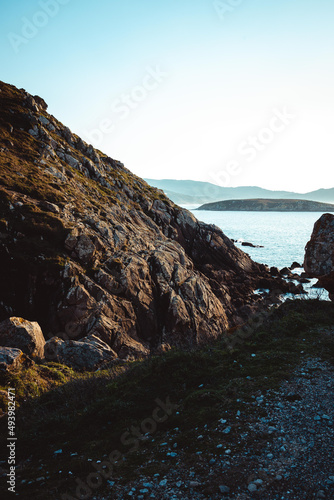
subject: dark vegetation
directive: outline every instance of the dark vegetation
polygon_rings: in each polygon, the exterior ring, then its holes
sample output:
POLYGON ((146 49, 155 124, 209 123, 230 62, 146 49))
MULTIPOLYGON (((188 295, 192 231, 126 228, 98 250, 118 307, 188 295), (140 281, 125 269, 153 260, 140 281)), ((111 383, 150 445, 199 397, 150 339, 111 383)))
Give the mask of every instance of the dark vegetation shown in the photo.
MULTIPOLYGON (((132 476, 143 461, 151 454, 158 463, 161 450, 159 446, 171 429, 178 427, 180 431, 177 439, 178 447, 188 451, 190 457, 193 450, 196 427, 200 425, 216 426, 219 418, 245 408, 242 402, 252 402, 258 390, 265 392, 277 388, 280 382, 288 378, 301 361, 308 357, 318 357, 331 363, 334 361, 334 307, 332 303, 315 300, 298 300, 285 303, 268 315, 264 322, 231 349, 228 348, 234 335, 240 338, 240 331, 230 332, 228 343, 225 337, 190 352, 173 350, 163 355, 140 362, 117 364, 106 370, 85 374, 76 373, 68 368, 52 363, 36 365, 24 371, 1 376, 1 389, 11 386, 17 387, 19 455, 22 465, 20 477, 28 482, 17 486, 24 498, 60 498, 60 492, 70 492, 74 485, 73 477, 85 477, 92 469, 88 459, 101 460, 116 448, 127 458, 118 464, 116 473, 121 474, 124 480, 132 476), (156 397, 164 401, 168 398, 178 407, 164 423, 159 424, 154 441, 144 439, 138 452, 129 453, 129 449, 120 442, 121 435, 133 425, 139 426, 143 419, 150 417, 156 405, 156 397), (61 459, 53 454, 57 449, 62 449, 61 459), (47 476, 46 481, 34 482, 40 476, 47 476)), ((211 442, 202 452, 214 450, 217 443, 211 442)), ((5 436, 6 418, 1 420, 2 436, 5 436)), ((262 412, 257 408, 248 406, 249 412, 262 412)), ((3 392, 3 411, 5 398, 3 392)))

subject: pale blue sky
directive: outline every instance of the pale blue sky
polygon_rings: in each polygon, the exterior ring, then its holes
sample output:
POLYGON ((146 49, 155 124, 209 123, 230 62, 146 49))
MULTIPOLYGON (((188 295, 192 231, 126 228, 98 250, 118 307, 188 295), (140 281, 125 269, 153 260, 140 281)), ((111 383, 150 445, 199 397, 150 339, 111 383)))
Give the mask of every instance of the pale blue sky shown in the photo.
POLYGON ((334 186, 334 150, 333 146, 334 86, 333 50, 334 44, 334 2, 330 0, 225 0, 171 0, 164 2, 149 0, 17 0, 2 2, 0 25, 1 79, 45 98, 49 105, 49 111, 89 142, 123 163, 141 177, 207 180, 228 186, 251 185, 304 192, 314 189, 334 186))

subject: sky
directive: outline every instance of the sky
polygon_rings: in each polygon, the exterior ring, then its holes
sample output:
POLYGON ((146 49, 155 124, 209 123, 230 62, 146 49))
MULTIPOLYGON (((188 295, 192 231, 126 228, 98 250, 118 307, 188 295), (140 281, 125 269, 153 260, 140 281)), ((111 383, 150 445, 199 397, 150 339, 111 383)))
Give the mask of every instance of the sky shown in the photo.
POLYGON ((334 0, 171 0, 164 2, 152 0, 8 0, 1 3, 0 34, 1 80, 43 97, 49 105, 48 111, 88 142, 119 161, 140 177, 159 179, 164 178, 202 180, 225 186, 255 185, 269 189, 302 192, 334 187, 334 149, 333 145, 334 87, 334 0))

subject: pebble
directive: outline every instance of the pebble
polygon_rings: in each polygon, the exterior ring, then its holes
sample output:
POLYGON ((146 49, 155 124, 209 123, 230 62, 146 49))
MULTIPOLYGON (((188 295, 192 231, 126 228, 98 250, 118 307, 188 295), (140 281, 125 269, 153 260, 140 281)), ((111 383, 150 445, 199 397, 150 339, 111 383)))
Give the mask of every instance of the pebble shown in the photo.
POLYGON ((225 493, 229 493, 230 492, 230 488, 224 485, 220 485, 222 486, 219 486, 220 493, 225 494, 225 493))
POLYGON ((195 488, 199 486, 201 485, 199 484, 202 484, 197 481, 190 481, 189 486, 191 488, 195 488))
POLYGON ((325 499, 326 497, 326 495, 324 491, 323 490, 319 490, 317 494, 317 498, 321 499, 325 499))
POLYGON ((223 431, 223 433, 227 434, 231 432, 231 427, 226 427, 223 431))
POLYGON ((167 479, 164 479, 160 481, 159 486, 166 486, 167 484, 167 479))
POLYGON ((257 488, 256 484, 252 483, 248 485, 248 489, 250 492, 254 492, 257 491, 257 488))

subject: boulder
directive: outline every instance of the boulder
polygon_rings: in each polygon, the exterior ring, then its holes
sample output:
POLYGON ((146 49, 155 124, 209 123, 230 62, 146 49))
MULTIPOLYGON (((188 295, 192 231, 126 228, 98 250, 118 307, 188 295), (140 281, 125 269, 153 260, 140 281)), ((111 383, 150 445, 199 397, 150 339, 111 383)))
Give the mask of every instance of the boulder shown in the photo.
POLYGON ((41 328, 37 322, 31 322, 19 317, 12 317, 0 323, 0 345, 4 347, 9 347, 21 349, 21 351, 29 356, 43 358, 45 341, 41 328))
POLYGON ((23 353, 20 349, 9 347, 0 347, 0 371, 8 371, 20 369, 24 366, 30 366, 33 362, 30 358, 23 353))
POLYGON ((307 244, 305 249, 304 268, 307 274, 311 277, 318 278, 319 282, 318 284, 329 292, 332 301, 334 298, 334 215, 330 214, 323 214, 315 224, 310 240, 307 244))
POLYGON ((280 272, 278 268, 273 266, 273 267, 270 268, 270 272, 271 276, 279 276, 280 272))
POLYGON ((302 268, 303 266, 297 262, 295 260, 290 267, 291 270, 293 270, 297 268, 302 268))
POLYGON ((287 267, 285 267, 280 271, 281 275, 286 276, 290 276, 292 275, 291 270, 287 267))
POLYGON ((45 345, 45 360, 54 361, 71 367, 76 370, 82 371, 83 370, 93 371, 97 369, 103 364, 112 361, 118 356, 113 350, 98 337, 92 335, 78 341, 69 340, 65 341, 58 337, 51 338, 45 345))

